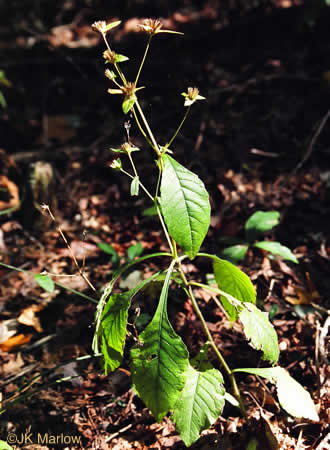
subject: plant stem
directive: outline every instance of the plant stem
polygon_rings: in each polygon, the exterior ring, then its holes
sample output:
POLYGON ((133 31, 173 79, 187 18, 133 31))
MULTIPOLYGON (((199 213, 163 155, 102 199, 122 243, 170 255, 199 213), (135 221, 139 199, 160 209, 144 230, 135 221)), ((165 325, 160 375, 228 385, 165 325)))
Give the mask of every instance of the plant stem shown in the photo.
POLYGON ((188 282, 182 268, 181 262, 177 260, 178 262, 178 268, 182 279, 188 291, 194 309, 202 324, 204 330, 209 342, 212 349, 213 349, 221 364, 228 376, 233 390, 234 395, 238 402, 242 413, 244 417, 248 417, 239 391, 236 381, 235 377, 215 343, 211 334, 207 326, 206 322, 200 309, 197 302, 192 289, 192 283, 188 282))
MULTIPOLYGON (((117 64, 118 63, 114 63, 114 66, 119 76, 124 84, 126 84, 126 79, 124 75, 119 68, 117 64)), ((106 46, 109 51, 111 52, 111 49, 109 44, 104 33, 102 33, 102 36, 106 46)))
POLYGON ((138 176, 135 165, 132 158, 130 150, 127 154, 131 164, 135 177, 139 177, 138 176))
MULTIPOLYGON (((154 198, 145 187, 139 179, 139 184, 144 191, 150 199, 154 202, 154 198)), ((129 173, 123 169, 121 169, 119 170, 130 178, 133 179, 136 178, 129 173)), ((135 176, 138 176, 136 172, 134 170, 135 176)))
POLYGON ((206 290, 208 290, 215 293, 219 295, 222 295, 227 298, 228 301, 235 307, 242 307, 242 302, 237 299, 229 294, 217 288, 206 285, 201 283, 195 282, 190 282, 190 284, 196 286, 196 287, 200 287, 206 290))
POLYGON ((168 242, 169 246, 172 256, 174 255, 174 250, 172 244, 171 239, 168 232, 162 216, 161 212, 157 203, 156 202, 156 207, 158 216, 160 221, 165 235, 168 242))
POLYGON ((146 140, 153 149, 154 147, 152 143, 148 137, 146 133, 142 127, 140 123, 134 107, 133 105, 132 111, 137 125, 141 133, 146 140))
POLYGON ((137 99, 135 103, 135 104, 143 122, 146 129, 148 133, 150 138, 153 145, 153 147, 159 157, 161 154, 161 152, 153 134, 150 128, 147 120, 139 103, 137 99))
POLYGON ((135 85, 137 85, 140 74, 143 66, 149 49, 152 36, 153 35, 150 35, 148 40, 144 54, 141 62, 138 71, 135 81, 135 85))
POLYGON ((169 148, 171 144, 179 132, 185 121, 187 117, 190 110, 191 104, 187 109, 185 114, 182 120, 174 134, 171 139, 166 145, 167 148, 169 148))

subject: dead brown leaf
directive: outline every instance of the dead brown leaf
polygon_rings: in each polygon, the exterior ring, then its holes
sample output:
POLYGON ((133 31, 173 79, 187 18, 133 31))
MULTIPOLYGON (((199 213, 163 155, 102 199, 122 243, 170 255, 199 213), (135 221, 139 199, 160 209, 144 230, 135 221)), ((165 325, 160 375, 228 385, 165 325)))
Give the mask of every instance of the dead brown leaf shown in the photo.
POLYGON ((43 309, 43 306, 34 304, 24 309, 21 313, 17 320, 20 323, 24 325, 33 327, 38 333, 42 333, 44 331, 43 330, 41 326, 39 318, 36 315, 39 311, 43 309))
POLYGON ((2 210, 10 208, 14 208, 18 207, 20 203, 19 194, 19 190, 16 184, 9 180, 6 176, 2 175, 0 175, 0 186, 1 190, 5 191, 9 197, 8 201, 1 200, 0 203, 0 210, 2 210))
POLYGON ((23 345, 29 343, 32 337, 32 334, 28 334, 26 335, 22 334, 18 334, 10 338, 6 341, 1 344, 0 345, 0 349, 6 352, 8 352, 14 349, 15 347, 23 345))

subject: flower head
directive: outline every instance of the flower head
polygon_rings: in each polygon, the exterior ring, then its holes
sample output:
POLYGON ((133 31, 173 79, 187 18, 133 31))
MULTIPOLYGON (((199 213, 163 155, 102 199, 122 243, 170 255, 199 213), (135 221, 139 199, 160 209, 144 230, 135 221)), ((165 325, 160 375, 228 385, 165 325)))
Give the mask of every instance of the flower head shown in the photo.
POLYGON ((110 166, 112 169, 120 171, 122 168, 122 164, 120 158, 116 158, 118 159, 113 160, 111 164, 110 165, 110 166))
POLYGON ((150 18, 144 20, 143 24, 139 24, 138 26, 141 30, 141 31, 145 32, 151 36, 152 36, 159 33, 168 33, 179 34, 183 34, 183 33, 170 30, 164 30, 162 29, 163 25, 158 19, 150 19, 150 18))
POLYGON ((139 24, 138 27, 140 27, 141 31, 145 32, 151 35, 153 35, 159 33, 162 26, 161 22, 157 19, 145 19, 143 23, 144 24, 139 24))
POLYGON ((187 93, 182 93, 181 95, 185 97, 184 107, 185 106, 190 106, 198 100, 203 100, 206 98, 200 95, 199 96, 199 91, 197 87, 191 88, 193 87, 188 87, 187 93))
POLYGON ((117 53, 113 51, 108 49, 103 52, 103 56, 106 61, 106 63, 116 64, 117 63, 123 62, 128 60, 129 58, 124 55, 118 54, 117 53))
POLYGON ((129 154, 133 152, 141 150, 139 148, 134 146, 129 142, 125 142, 119 147, 121 148, 114 149, 116 148, 111 148, 110 150, 115 153, 122 153, 129 154))
POLYGON ((94 31, 98 32, 104 36, 108 31, 117 26, 122 22, 120 21, 115 21, 108 24, 107 25, 106 21, 95 21, 91 26, 94 31))
POLYGON ((112 81, 116 78, 116 74, 112 71, 108 69, 106 69, 105 72, 105 76, 112 81))
POLYGON ((107 62, 114 64, 116 61, 116 53, 113 51, 108 49, 103 52, 103 57, 106 61, 107 62))

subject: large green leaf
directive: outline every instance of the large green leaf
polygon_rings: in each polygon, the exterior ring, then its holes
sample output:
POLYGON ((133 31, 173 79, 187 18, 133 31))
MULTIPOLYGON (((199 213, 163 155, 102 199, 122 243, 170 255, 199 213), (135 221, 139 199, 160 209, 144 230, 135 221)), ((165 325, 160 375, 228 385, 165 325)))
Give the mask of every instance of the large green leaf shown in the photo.
POLYGON ((256 247, 267 251, 273 254, 281 256, 284 259, 288 260, 297 264, 299 263, 298 259, 296 257, 288 247, 284 246, 278 242, 270 241, 264 241, 254 244, 255 248, 256 247))
POLYGON ((159 252, 147 255, 146 255, 132 262, 127 263, 114 272, 111 280, 106 286, 98 303, 95 316, 95 331, 93 339, 92 348, 95 354, 99 354, 99 342, 101 338, 101 334, 102 328, 101 323, 101 319, 105 305, 111 294, 114 286, 117 281, 122 274, 135 265, 145 260, 150 259, 157 256, 172 256, 167 253, 162 252, 159 252))
MULTIPOLYGON (((218 285, 221 290, 229 294, 242 302, 246 302, 255 303, 256 299, 256 295, 255 290, 248 276, 237 267, 232 264, 228 261, 223 260, 214 256, 212 258, 214 261, 213 266, 215 278, 218 285)), ((225 296, 221 296, 220 299, 230 319, 234 321, 238 318, 238 313, 236 309, 225 296)))
POLYGON ((128 311, 131 298, 131 292, 129 291, 125 293, 115 293, 111 295, 103 311, 101 319, 102 328, 101 345, 101 350, 104 357, 104 364, 105 374, 116 369, 121 364, 125 342, 128 311))
POLYGON ((161 421, 163 417, 169 410, 173 408, 185 384, 186 375, 185 373, 188 367, 188 352, 186 347, 179 336, 174 331, 168 319, 167 312, 167 301, 169 284, 174 264, 172 263, 169 269, 162 289, 158 306, 155 314, 151 322, 139 336, 139 343, 131 351, 131 369, 134 388, 143 401, 152 412, 157 421, 161 421))
POLYGON ((245 226, 246 235, 249 241, 252 241, 257 238, 257 236, 261 234, 271 230, 273 228, 279 223, 280 213, 276 211, 262 212, 264 211, 257 211, 246 221, 245 226))
POLYGON ((262 350, 263 354, 263 359, 267 360, 273 364, 274 364, 278 361, 279 355, 278 338, 273 326, 268 319, 268 314, 259 310, 256 306, 248 302, 239 314, 239 318, 243 325, 246 337, 251 340, 252 345, 258 350, 262 350))
POLYGON ((160 202, 162 211, 169 233, 190 258, 194 258, 199 250, 208 230, 210 222, 210 209, 209 196, 202 182, 197 175, 191 172, 181 165, 174 159, 168 155, 163 155, 164 167, 161 183, 161 193, 160 202))
POLYGON ((186 373, 187 377, 185 386, 174 408, 173 420, 180 435, 186 446, 189 446, 199 438, 201 431, 210 427, 222 412, 225 403, 223 381, 221 373, 214 368, 203 371, 199 371, 189 366, 186 373))
POLYGON ((148 284, 159 276, 159 271, 147 279, 139 283, 135 288, 123 293, 117 293, 111 294, 103 310, 101 318, 101 327, 100 331, 101 339, 101 350, 104 357, 104 365, 105 373, 115 370, 120 364, 122 360, 125 342, 128 311, 131 299, 148 284))
POLYGON ((299 418, 303 418, 318 421, 319 419, 315 406, 308 392, 293 378, 289 374, 286 370, 280 367, 276 367, 272 368, 252 368, 236 369, 232 372, 244 372, 257 375, 266 378, 271 382, 276 384, 279 401, 283 409, 293 416, 299 418))
MULTIPOLYGON (((2 440, 0 440, 0 449, 3 450, 13 450, 13 447, 12 447, 6 442, 2 440)), ((14 438, 16 438, 16 436, 14 433, 10 433, 10 436, 14 438)), ((16 443, 16 439, 15 439, 14 443, 16 443)))

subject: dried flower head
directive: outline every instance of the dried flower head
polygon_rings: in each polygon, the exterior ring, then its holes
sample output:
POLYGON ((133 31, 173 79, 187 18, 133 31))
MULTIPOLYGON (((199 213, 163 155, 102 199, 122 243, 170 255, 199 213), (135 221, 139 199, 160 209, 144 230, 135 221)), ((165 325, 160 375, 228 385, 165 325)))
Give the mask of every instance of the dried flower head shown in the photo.
POLYGON ((185 106, 191 106, 195 101, 204 99, 206 98, 200 95, 199 96, 199 91, 197 87, 189 87, 188 86, 187 93, 182 93, 181 95, 185 97, 184 107, 185 106))
POLYGON ((127 142, 126 142, 121 145, 121 149, 123 152, 128 154, 133 152, 141 150, 139 148, 134 146, 131 143, 127 142))
POLYGON ((105 21, 95 21, 91 26, 93 30, 102 34, 105 34, 106 32, 107 25, 105 21))
POLYGON ((122 164, 120 158, 116 158, 118 159, 113 160, 111 164, 110 165, 111 168, 115 170, 119 170, 119 172, 122 168, 122 164))
POLYGON ((116 78, 116 74, 112 71, 108 69, 106 69, 105 72, 105 76, 112 81, 116 78))
POLYGON ((104 36, 108 31, 117 26, 122 22, 120 21, 115 21, 108 24, 104 21, 95 21, 91 26, 93 30, 100 33, 104 36))
POLYGON ((161 22, 157 19, 145 19, 143 23, 144 24, 139 24, 138 27, 140 27, 141 31, 145 32, 151 35, 153 35, 159 33, 162 27, 162 26, 161 22))
POLYGON ((127 82, 126 85, 122 86, 121 89, 124 95, 129 98, 133 96, 135 94, 136 90, 136 84, 133 82, 127 82))
POLYGON ((113 51, 108 49, 103 52, 103 58, 108 62, 113 64, 116 63, 116 53, 113 51))
POLYGON ((162 33, 180 34, 183 35, 184 33, 179 32, 170 30, 166 30, 162 29, 163 25, 158 19, 145 19, 143 23, 144 24, 139 24, 138 26, 141 30, 141 31, 145 32, 151 36, 154 36, 155 34, 162 33))

